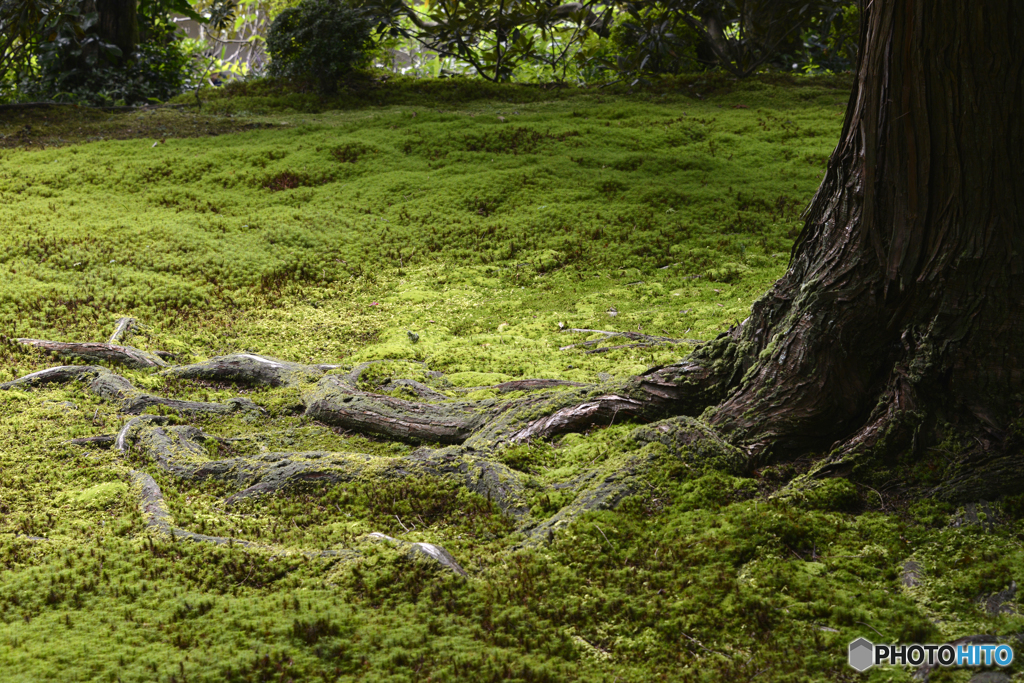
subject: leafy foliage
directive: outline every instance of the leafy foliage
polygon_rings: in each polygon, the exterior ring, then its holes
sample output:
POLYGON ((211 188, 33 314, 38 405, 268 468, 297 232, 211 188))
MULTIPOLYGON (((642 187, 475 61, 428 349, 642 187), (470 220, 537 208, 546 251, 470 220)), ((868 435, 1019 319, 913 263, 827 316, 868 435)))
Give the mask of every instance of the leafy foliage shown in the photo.
MULTIPOLYGON (((794 54, 801 51, 803 33, 811 27, 830 27, 838 20, 841 25, 846 10, 852 3, 847 0, 688 0, 683 0, 681 9, 687 12, 685 19, 699 36, 706 51, 716 64, 738 77, 746 77, 757 71, 761 66, 778 58, 783 53, 794 54)), ((670 7, 678 0, 669 0, 670 7)))
POLYGON ((0 0, 0 97, 7 95, 14 89, 19 75, 29 71, 32 65, 32 56, 39 45, 57 33, 64 33, 76 30, 74 4, 68 0, 0 0))
POLYGON ((669 3, 640 2, 624 3, 624 15, 613 31, 612 38, 616 48, 613 69, 619 73, 628 74, 650 73, 659 74, 667 73, 676 74, 698 70, 697 49, 700 43, 700 36, 685 20, 686 14, 669 3))
POLYGON ((841 70, 849 68, 855 55, 857 14, 853 0, 772 0, 631 0, 616 3, 594 0, 557 5, 533 0, 442 0, 420 6, 400 0, 363 0, 363 5, 374 16, 379 32, 390 35, 415 63, 417 54, 426 56, 430 69, 413 66, 417 73, 435 76, 454 73, 473 73, 492 81, 519 80, 591 81, 627 77, 634 83, 648 74, 676 74, 718 67, 737 77, 746 77, 769 65, 778 69, 841 70))
POLYGON ((129 59, 122 59, 121 51, 117 47, 103 42, 98 35, 90 30, 96 21, 96 14, 81 16, 77 25, 66 25, 55 33, 52 39, 40 44, 37 51, 38 72, 23 77, 21 92, 42 99, 104 105, 133 104, 168 100, 195 83, 197 75, 193 68, 192 58, 174 32, 174 25, 163 22, 154 23, 148 30, 149 40, 139 45, 129 59))
POLYGON ((331 0, 303 0, 297 7, 285 9, 272 23, 267 36, 266 49, 272 60, 270 70, 275 76, 315 80, 322 94, 336 93, 339 79, 355 67, 365 62, 371 37, 371 23, 363 11, 345 3, 331 0))

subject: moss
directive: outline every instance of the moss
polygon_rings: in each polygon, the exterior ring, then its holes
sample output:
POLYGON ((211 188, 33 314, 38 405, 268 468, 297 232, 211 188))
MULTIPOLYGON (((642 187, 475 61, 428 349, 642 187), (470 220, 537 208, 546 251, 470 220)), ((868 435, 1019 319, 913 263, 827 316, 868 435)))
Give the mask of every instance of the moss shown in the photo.
MULTIPOLYGON (((353 91, 333 103, 263 82, 203 94, 217 118, 162 111, 123 115, 82 112, 3 114, 0 162, 0 274, 0 381, 47 367, 52 361, 9 338, 105 339, 118 316, 131 315, 147 323, 129 342, 144 351, 172 351, 182 363, 240 351, 300 362, 341 363, 337 376, 365 361, 389 358, 364 370, 364 389, 410 378, 461 399, 468 388, 531 376, 607 383, 687 355, 690 343, 585 354, 589 347, 560 348, 589 338, 558 327, 644 332, 680 339, 712 339, 747 315, 751 303, 783 271, 792 238, 842 120, 847 82, 764 79, 752 85, 710 75, 655 84, 650 91, 509 88, 456 79, 353 91), (291 188, 263 186, 284 173, 304 181, 291 188), (717 269, 733 273, 722 283, 706 277, 717 269)), ((248 680, 843 680, 846 644, 855 637, 917 640, 1024 631, 1018 615, 984 613, 977 598, 1023 580, 1016 499, 1005 499, 985 525, 948 527, 953 510, 927 501, 898 515, 868 492, 857 514, 850 489, 837 479, 789 499, 767 497, 801 469, 737 476, 734 451, 696 420, 613 425, 509 449, 477 444, 499 462, 463 487, 470 458, 452 450, 453 473, 394 479, 370 474, 334 487, 309 485, 226 506, 234 484, 163 476, 139 455, 65 444, 71 438, 116 433, 127 418, 79 384, 4 392, 0 406, 0 678, 7 680, 239 681, 248 680), (149 532, 128 487, 130 467, 151 468, 177 524, 191 531, 258 542, 255 548, 174 541, 149 532), (446 547, 471 576, 460 578, 365 537, 372 532, 446 547), (514 484, 519 510, 502 512, 486 491, 514 484), (924 567, 921 587, 903 590, 900 569, 911 556, 924 567), (360 554, 318 559, 311 553, 342 547, 360 554)), ((269 389, 124 371, 134 386, 157 395, 218 402, 245 395, 268 412, 167 420, 172 431, 192 424, 224 440, 176 455, 185 464, 231 459, 254 462, 275 452, 324 453, 388 464, 422 451, 303 419, 301 395, 327 385, 269 389)), ((737 351, 728 336, 702 348, 702 357, 733 366, 737 351)), ((909 671, 885 668, 873 679, 909 680, 909 671)), ((898 465, 879 462, 879 478, 898 465)))
POLYGON ((861 497, 853 483, 845 478, 835 478, 816 482, 803 488, 792 501, 811 509, 841 511, 853 511, 861 506, 861 497))
POLYGON ((663 420, 650 426, 636 429, 630 436, 639 444, 657 442, 667 447, 669 454, 679 459, 697 472, 716 469, 736 473, 741 472, 746 466, 746 456, 738 449, 728 443, 719 435, 706 425, 694 418, 684 416, 663 420))
POLYGON ((74 504, 82 507, 103 510, 110 508, 122 502, 122 498, 128 491, 128 487, 122 482, 107 482, 90 487, 70 497, 74 504))

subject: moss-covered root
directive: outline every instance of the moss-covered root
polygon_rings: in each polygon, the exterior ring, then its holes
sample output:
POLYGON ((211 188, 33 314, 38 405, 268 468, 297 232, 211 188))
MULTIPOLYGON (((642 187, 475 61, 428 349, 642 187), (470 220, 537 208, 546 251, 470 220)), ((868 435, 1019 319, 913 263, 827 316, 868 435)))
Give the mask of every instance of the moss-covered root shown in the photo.
POLYGON ((679 416, 636 428, 629 437, 639 448, 623 461, 615 462, 613 466, 586 473, 576 480, 577 494, 572 502, 547 519, 524 527, 527 539, 522 546, 530 547, 549 542, 555 531, 567 525, 582 514, 597 510, 616 509, 627 497, 650 490, 649 473, 659 460, 679 463, 696 474, 715 469, 735 474, 743 471, 747 462, 746 454, 740 449, 726 442, 712 429, 696 418, 679 416))
POLYGON ((307 405, 306 416, 314 420, 364 433, 378 434, 405 441, 459 444, 466 440, 479 426, 485 410, 493 405, 494 401, 435 403, 414 402, 379 394, 365 392, 355 389, 346 376, 330 375, 322 379, 304 399, 307 405))
POLYGON ((29 389, 52 384, 66 384, 87 376, 93 377, 107 369, 98 366, 80 365, 68 365, 44 369, 0 384, 0 390, 19 389, 29 389))
POLYGON ((645 401, 614 393, 609 393, 592 397, 587 400, 562 408, 547 416, 530 421, 509 436, 508 440, 514 444, 574 431, 582 431, 592 425, 609 425, 614 423, 616 419, 623 420, 633 419, 641 416, 648 405, 645 401))
MULTIPOLYGON (((231 537, 204 535, 175 527, 159 486, 151 476, 143 472, 132 470, 130 474, 132 482, 138 493, 140 507, 148 529, 160 535, 166 535, 176 539, 220 545, 228 545, 254 549, 280 550, 274 548, 231 537)), ((344 549, 306 552, 301 553, 309 557, 338 558, 350 558, 359 555, 356 551, 344 549)))
POLYGON ((124 377, 99 366, 59 366, 37 372, 0 384, 0 390, 33 388, 50 384, 65 384, 81 379, 90 379, 89 389, 102 398, 120 403, 120 411, 126 414, 140 414, 150 407, 159 406, 180 413, 203 413, 226 414, 238 411, 254 411, 263 412, 262 408, 246 398, 233 398, 223 403, 201 402, 166 398, 142 392, 124 377))
POLYGON ((507 400, 486 399, 472 402, 416 402, 356 389, 350 376, 329 375, 320 380, 304 397, 309 418, 359 432, 377 434, 404 441, 467 445, 486 450, 504 442, 518 443, 630 420, 651 421, 673 414, 696 414, 724 396, 732 370, 724 374, 719 366, 687 362, 669 367, 656 369, 643 376, 603 385, 584 385, 546 380, 522 380, 507 388, 511 391, 535 391, 529 395, 507 400))
MULTIPOLYGON (((176 527, 158 484, 150 475, 133 469, 130 473, 133 486, 137 492, 140 507, 147 527, 150 531, 176 539, 220 545, 230 545, 253 549, 262 548, 280 553, 280 549, 270 547, 231 537, 215 536, 200 534, 176 527)), ((397 546, 404 547, 411 557, 428 559, 461 576, 467 576, 467 573, 447 550, 440 546, 424 542, 410 543, 396 539, 375 531, 367 536, 367 540, 382 540, 397 546)), ((301 551, 303 555, 309 557, 343 559, 354 559, 360 555, 359 551, 348 549, 331 549, 316 551, 301 551)))
POLYGON ((132 347, 108 343, 92 342, 61 342, 18 337, 17 342, 53 353, 61 357, 78 358, 95 361, 104 361, 136 369, 155 367, 164 367, 168 364, 157 355, 132 347))
POLYGON ((251 385, 276 387, 285 386, 297 386, 316 381, 322 377, 324 373, 340 366, 327 364, 307 365, 252 354, 245 353, 216 357, 197 364, 169 367, 159 374, 186 379, 192 379, 235 382, 251 385))
POLYGON ((182 480, 215 479, 235 486, 240 490, 226 499, 226 504, 230 505, 245 499, 268 494, 310 482, 335 484, 369 477, 395 479, 409 477, 438 476, 456 480, 468 489, 492 501, 506 514, 521 518, 527 515, 528 507, 524 501, 522 475, 503 465, 475 455, 471 449, 453 448, 433 450, 424 447, 404 457, 384 458, 354 453, 302 452, 275 452, 221 459, 209 459, 210 452, 231 454, 231 440, 210 436, 194 426, 166 426, 166 420, 155 416, 142 416, 129 421, 118 435, 114 445, 126 455, 130 448, 136 456, 153 463, 165 473, 182 480))

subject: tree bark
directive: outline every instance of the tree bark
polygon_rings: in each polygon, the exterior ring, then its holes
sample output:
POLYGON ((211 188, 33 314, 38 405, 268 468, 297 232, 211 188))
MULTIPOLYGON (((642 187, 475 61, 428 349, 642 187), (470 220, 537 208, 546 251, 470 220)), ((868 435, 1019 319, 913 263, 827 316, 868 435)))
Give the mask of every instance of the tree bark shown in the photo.
POLYGON ((876 0, 863 8, 861 55, 841 138, 831 157, 824 180, 805 215, 806 224, 795 245, 787 274, 755 305, 737 340, 745 373, 737 388, 717 409, 710 421, 750 453, 754 465, 806 451, 832 452, 837 472, 849 471, 850 454, 868 452, 884 458, 922 449, 952 432, 973 434, 979 446, 976 461, 997 460, 990 484, 1004 488, 1021 482, 1019 460, 994 457, 1014 451, 1014 422, 1024 416, 1024 140, 1024 6, 1014 0, 986 0, 970 3, 953 0, 876 0))
MULTIPOLYGON (((120 58, 108 54, 106 59, 122 65, 134 52, 140 40, 140 32, 138 20, 138 0, 82 0, 79 4, 80 11, 84 14, 96 13, 97 20, 92 30, 103 43, 116 46, 121 52, 120 58)), ((85 56, 80 56, 77 63, 77 68, 88 68, 85 56)), ((91 46, 91 54, 95 57, 96 46, 91 46)))
POLYGON ((98 15, 97 32, 103 41, 117 46, 122 52, 121 61, 129 58, 135 50, 139 39, 139 29, 137 15, 137 0, 96 0, 95 4, 98 15))

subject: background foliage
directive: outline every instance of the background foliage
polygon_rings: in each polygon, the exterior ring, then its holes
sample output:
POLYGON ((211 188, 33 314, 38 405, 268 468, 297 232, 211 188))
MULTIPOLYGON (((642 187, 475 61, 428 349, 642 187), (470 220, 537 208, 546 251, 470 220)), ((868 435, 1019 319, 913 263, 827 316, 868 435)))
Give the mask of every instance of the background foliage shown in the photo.
POLYGON ((372 20, 363 11, 335 0, 303 0, 298 6, 283 10, 274 21, 267 34, 266 49, 272 60, 270 71, 272 75, 282 77, 296 77, 316 80, 320 92, 329 95, 336 93, 339 79, 366 60, 371 36, 372 20))
POLYGON ((202 0, 192 7, 187 0, 143 0, 138 4, 141 41, 134 55, 123 55, 96 32, 97 14, 83 12, 78 5, 47 0, 1 0, 0 15, 0 79, 7 99, 49 99, 106 104, 128 104, 166 100, 181 91, 233 79, 257 77, 266 74, 268 37, 288 35, 268 51, 277 61, 271 73, 293 79, 301 76, 323 94, 333 93, 352 66, 372 64, 400 73, 422 77, 473 75, 493 81, 601 84, 623 79, 634 84, 657 76, 720 70, 740 78, 764 69, 810 73, 850 69, 856 57, 858 13, 855 0, 724 0, 590 0, 559 5, 543 0, 358 0, 340 2, 283 0, 202 0), (202 40, 184 40, 171 17, 189 17, 202 23, 202 40), (373 25, 373 39, 364 37, 363 21, 373 25), (353 36, 342 48, 335 36, 353 36))

